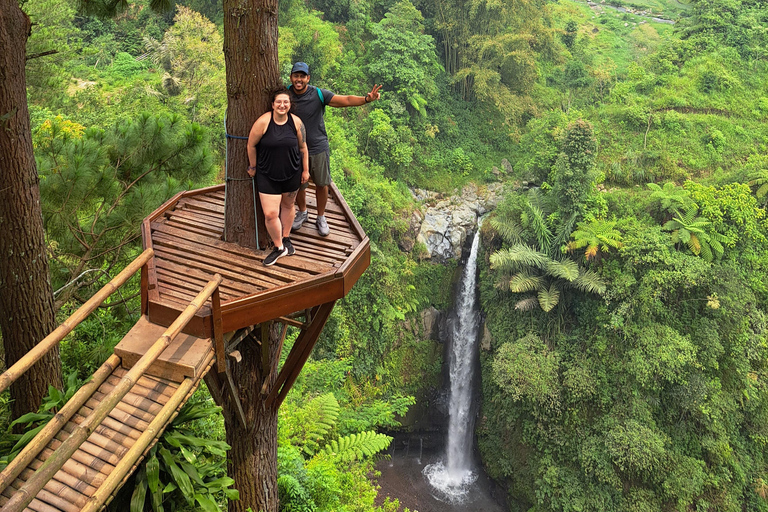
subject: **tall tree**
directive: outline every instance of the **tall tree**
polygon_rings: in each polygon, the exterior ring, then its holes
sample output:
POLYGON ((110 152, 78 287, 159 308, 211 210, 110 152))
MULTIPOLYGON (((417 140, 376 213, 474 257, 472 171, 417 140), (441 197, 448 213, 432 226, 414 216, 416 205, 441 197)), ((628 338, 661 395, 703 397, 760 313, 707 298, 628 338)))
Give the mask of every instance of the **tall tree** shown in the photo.
MULTIPOLYGON (((224 48, 228 105, 226 127, 227 133, 237 136, 247 136, 252 124, 258 116, 269 109, 269 95, 271 90, 281 84, 278 63, 278 0, 224 0, 224 48)), ((266 397, 258 392, 268 369, 261 366, 260 352, 253 345, 254 350, 244 350, 242 361, 233 373, 248 424, 243 426, 235 416, 233 404, 226 404, 225 422, 227 439, 232 448, 228 453, 228 473, 235 481, 235 487, 240 493, 240 501, 230 502, 230 512, 245 512, 250 507, 255 511, 278 512, 277 481, 277 408, 266 403, 266 397)), ((245 141, 234 139, 229 145, 227 160, 229 181, 227 188, 225 220, 226 240, 247 247, 256 247, 254 212, 254 198, 251 179, 247 174, 248 165, 245 141)), ((274 324, 270 330, 267 339, 271 362, 276 357, 280 331, 274 324)), ((267 238, 262 215, 258 224, 258 241, 263 248, 266 244, 267 238)))
MULTIPOLYGON (((0 168, 3 172, 3 186, 0 190, 0 328, 2 332, 6 366, 10 366, 33 347, 55 328, 53 296, 50 282, 40 202, 39 184, 30 131, 30 121, 26 93, 26 42, 30 32, 30 19, 20 8, 17 0, 0 0, 0 75, 0 168)), ((61 364, 57 349, 50 352, 27 372, 11 389, 13 416, 17 417, 28 412, 36 411, 50 384, 61 388, 61 364)))
MULTIPOLYGON (((224 50, 228 104, 226 126, 227 133, 236 137, 247 137, 253 122, 270 107, 269 102, 270 91, 281 84, 278 63, 278 0, 224 0, 224 50)), ((252 180, 247 174, 248 165, 245 140, 230 139, 227 160, 228 176, 225 219, 225 239, 245 247, 256 248, 256 224, 254 214, 254 198, 252 180)), ((266 247, 268 239, 262 215, 258 223, 258 242, 262 248, 266 247)), ((256 212, 262 211, 256 195, 256 212)))

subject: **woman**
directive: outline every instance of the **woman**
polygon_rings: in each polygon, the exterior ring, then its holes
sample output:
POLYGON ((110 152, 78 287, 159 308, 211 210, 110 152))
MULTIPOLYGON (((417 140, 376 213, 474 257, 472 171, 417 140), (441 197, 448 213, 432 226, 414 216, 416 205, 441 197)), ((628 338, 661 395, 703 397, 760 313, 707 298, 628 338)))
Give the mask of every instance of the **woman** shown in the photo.
POLYGON ((252 178, 255 174, 260 199, 265 218, 266 228, 276 248, 262 261, 265 266, 272 266, 281 256, 294 254, 295 250, 290 239, 290 232, 295 215, 294 202, 299 186, 309 180, 309 167, 305 128, 300 119, 291 113, 291 102, 288 90, 282 87, 271 94, 272 110, 259 117, 253 125, 250 132, 247 146, 249 161, 248 173, 252 178))

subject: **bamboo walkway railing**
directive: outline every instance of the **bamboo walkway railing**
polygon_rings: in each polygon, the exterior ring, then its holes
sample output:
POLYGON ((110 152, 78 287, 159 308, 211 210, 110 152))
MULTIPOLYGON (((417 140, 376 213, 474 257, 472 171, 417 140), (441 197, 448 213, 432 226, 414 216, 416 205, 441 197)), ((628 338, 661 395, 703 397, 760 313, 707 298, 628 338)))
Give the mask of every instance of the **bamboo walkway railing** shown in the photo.
POLYGON ((81 322, 86 318, 112 294, 130 278, 154 256, 153 248, 148 248, 137 258, 106 285, 102 288, 58 327, 0 376, 0 393, 4 391, 42 357, 55 346, 81 322))
MULTIPOLYGON (((35 497, 88 438, 168 346, 213 294, 223 279, 217 274, 195 298, 177 319, 127 373, 114 388, 73 431, 67 439, 47 458, 43 464, 26 482, 0 510, 0 512, 20 512, 35 499, 35 497)), ((101 506, 109 497, 111 491, 105 495, 100 493, 98 499, 92 501, 91 507, 101 506)), ((36 438, 29 445, 34 445, 33 449, 39 452, 46 444, 36 438)), ((167 420, 177 407, 173 406, 162 414, 167 420)), ((141 435, 140 442, 146 446, 153 440, 141 435)), ((162 424, 151 424, 148 429, 156 433, 162 424)), ((124 475, 116 474, 115 488, 124 475)), ((138 453, 130 452, 138 458, 144 452, 142 447, 138 453)), ((133 465, 132 460, 124 470, 129 470, 133 465)))

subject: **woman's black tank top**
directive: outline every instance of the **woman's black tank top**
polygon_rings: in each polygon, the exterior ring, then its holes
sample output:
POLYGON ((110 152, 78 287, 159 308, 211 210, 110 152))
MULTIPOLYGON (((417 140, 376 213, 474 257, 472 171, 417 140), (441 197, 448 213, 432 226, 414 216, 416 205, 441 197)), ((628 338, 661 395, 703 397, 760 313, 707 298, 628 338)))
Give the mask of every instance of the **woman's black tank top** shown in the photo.
POLYGON ((287 122, 281 125, 275 123, 272 114, 266 131, 257 145, 257 172, 264 174, 273 181, 285 181, 291 179, 301 168, 301 157, 298 147, 298 139, 295 124, 289 113, 287 122))

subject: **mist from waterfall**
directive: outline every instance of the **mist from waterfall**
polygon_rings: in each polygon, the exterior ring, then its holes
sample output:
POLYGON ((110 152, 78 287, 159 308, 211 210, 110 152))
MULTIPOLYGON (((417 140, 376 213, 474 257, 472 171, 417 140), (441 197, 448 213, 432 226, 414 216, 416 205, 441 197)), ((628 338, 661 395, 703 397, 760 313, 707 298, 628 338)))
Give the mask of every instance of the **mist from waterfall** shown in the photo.
POLYGON ((461 502, 466 497, 471 486, 477 478, 472 459, 474 420, 474 410, 472 406, 473 385, 479 325, 479 315, 476 305, 476 291, 477 257, 480 235, 478 226, 464 270, 456 304, 456 320, 453 325, 449 365, 450 387, 448 437, 445 460, 426 466, 422 472, 436 492, 435 498, 454 503, 461 502))

